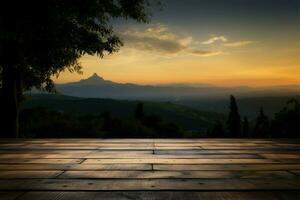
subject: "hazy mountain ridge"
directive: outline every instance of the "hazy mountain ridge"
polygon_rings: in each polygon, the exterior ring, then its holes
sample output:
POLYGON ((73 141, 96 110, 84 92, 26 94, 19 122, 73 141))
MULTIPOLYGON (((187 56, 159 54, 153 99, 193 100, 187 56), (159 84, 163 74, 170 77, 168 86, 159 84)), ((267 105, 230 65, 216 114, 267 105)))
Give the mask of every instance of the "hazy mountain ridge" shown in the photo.
POLYGON ((237 95, 242 97, 261 96, 282 96, 300 94, 300 85, 283 86, 279 86, 260 88, 252 88, 247 86, 233 87, 219 87, 207 84, 176 84, 154 85, 142 85, 127 83, 119 83, 104 79, 96 74, 86 79, 83 79, 77 82, 56 85, 57 89, 61 94, 79 97, 106 98, 138 100, 165 100, 170 101, 189 98, 204 98, 208 97, 217 98, 224 98, 231 94, 237 95))

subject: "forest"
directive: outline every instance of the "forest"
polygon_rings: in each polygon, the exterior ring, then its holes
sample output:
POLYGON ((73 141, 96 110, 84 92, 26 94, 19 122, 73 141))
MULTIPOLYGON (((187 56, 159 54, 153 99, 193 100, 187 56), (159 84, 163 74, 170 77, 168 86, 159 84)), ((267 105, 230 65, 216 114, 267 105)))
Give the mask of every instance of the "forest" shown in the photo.
MULTIPOLYGON (((63 138, 67 137, 72 138, 80 137, 97 138, 203 138, 207 137, 218 138, 300 138, 300 103, 295 99, 290 100, 279 110, 271 117, 267 116, 262 106, 254 119, 250 119, 246 116, 241 116, 239 112, 238 102, 234 96, 230 96, 228 113, 225 115, 218 114, 211 115, 207 123, 201 119, 201 117, 188 119, 182 118, 169 118, 164 110, 159 113, 151 113, 149 109, 145 109, 144 102, 136 102, 133 111, 126 116, 118 115, 108 110, 101 113, 82 113, 51 109, 41 106, 33 106, 22 109, 20 116, 20 133, 22 137, 31 138, 63 138), (188 125, 180 122, 189 120, 193 123, 188 125), (200 126, 196 126, 199 122, 200 126)), ((196 113, 186 112, 184 116, 194 115, 196 113)), ((128 107, 128 103, 124 107, 128 107)))

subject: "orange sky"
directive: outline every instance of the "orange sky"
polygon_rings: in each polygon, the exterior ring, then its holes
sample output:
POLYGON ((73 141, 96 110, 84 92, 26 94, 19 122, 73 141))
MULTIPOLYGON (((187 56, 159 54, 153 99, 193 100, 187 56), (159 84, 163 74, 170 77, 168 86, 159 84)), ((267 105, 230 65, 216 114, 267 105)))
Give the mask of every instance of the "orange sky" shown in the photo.
POLYGON ((247 39, 241 40, 229 39, 225 36, 208 35, 197 38, 182 34, 175 33, 165 25, 149 25, 138 31, 132 30, 122 35, 125 45, 120 51, 112 55, 108 55, 101 59, 95 56, 84 56, 80 61, 83 67, 83 75, 73 74, 66 72, 61 74, 59 78, 54 80, 58 83, 62 83, 76 81, 90 76, 95 72, 106 79, 118 82, 126 82, 142 84, 187 83, 208 83, 216 85, 227 86, 247 85, 256 87, 261 86, 300 84, 300 53, 299 42, 293 43, 288 39, 278 42, 277 44, 272 41, 254 41, 247 39), (126 34, 130 35, 130 38, 126 38, 126 34))
POLYGON ((119 52, 106 56, 102 59, 92 56, 84 56, 80 61, 83 67, 83 75, 66 73, 61 74, 54 82, 61 83, 76 81, 86 78, 95 73, 106 79, 122 83, 126 82, 142 84, 187 83, 206 83, 223 86, 235 86, 246 85, 256 87, 278 85, 300 84, 300 28, 299 24, 300 16, 300 2, 296 0, 270 0, 234 1, 202 0, 204 1, 193 0, 181 1, 163 0, 166 4, 162 12, 154 13, 152 23, 146 25, 127 22, 117 23, 115 26, 117 35, 122 39, 125 44, 119 52), (182 15, 177 15, 179 10, 182 15))

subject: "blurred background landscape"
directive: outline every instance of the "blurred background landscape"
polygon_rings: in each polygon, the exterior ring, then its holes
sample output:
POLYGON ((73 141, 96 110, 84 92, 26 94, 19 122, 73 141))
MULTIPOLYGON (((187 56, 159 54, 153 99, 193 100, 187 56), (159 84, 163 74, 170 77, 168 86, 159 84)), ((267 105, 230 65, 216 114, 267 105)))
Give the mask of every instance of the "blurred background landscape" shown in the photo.
POLYGON ((34 91, 28 92, 22 105, 21 120, 21 134, 26 137, 128 137, 132 138, 173 137, 259 137, 263 138, 280 137, 299 137, 298 133, 300 90, 299 86, 278 86, 262 88, 238 87, 218 87, 210 85, 153 85, 122 84, 106 80, 94 73, 91 77, 75 82, 56 85, 56 94, 34 91), (238 120, 234 122, 229 122, 229 114, 236 111, 229 105, 235 103, 238 109, 236 113, 238 120), (241 130, 235 135, 231 135, 228 129, 231 124, 241 130), (233 102, 229 98, 232 93, 237 94, 233 102))

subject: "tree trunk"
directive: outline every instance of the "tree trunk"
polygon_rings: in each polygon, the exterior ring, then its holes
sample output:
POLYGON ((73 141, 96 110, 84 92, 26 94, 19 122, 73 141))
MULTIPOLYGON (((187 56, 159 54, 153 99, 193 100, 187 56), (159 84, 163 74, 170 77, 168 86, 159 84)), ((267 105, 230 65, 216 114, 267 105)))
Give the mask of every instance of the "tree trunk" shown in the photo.
POLYGON ((0 137, 11 138, 17 138, 19 135, 19 104, 20 100, 17 96, 22 92, 19 87, 20 79, 20 75, 19 71, 17 67, 16 60, 18 59, 15 42, 6 42, 4 45, 4 50, 2 53, 2 64, 2 90, 1 107, 2 105, 1 114, 2 120, 0 121, 4 124, 1 126, 2 130, 0 136, 0 137))
POLYGON ((20 100, 19 95, 20 97, 22 93, 21 82, 20 64, 19 43, 20 41, 18 37, 20 33, 18 29, 18 22, 17 18, 11 17, 14 15, 4 15, 1 21, 1 28, 3 32, 5 37, 2 37, 0 42, 1 42, 0 56, 2 71, 2 79, 1 104, 1 110, 0 114, 2 119, 1 118, 1 123, 3 123, 0 128, 2 129, 0 135, 0 137, 13 138, 17 138, 19 135, 19 104, 20 100))
POLYGON ((18 94, 17 89, 16 71, 12 67, 7 66, 3 68, 3 81, 2 98, 2 102, 3 110, 2 114, 3 120, 2 119, 3 125, 2 127, 3 129, 1 137, 12 138, 17 138, 19 135, 19 125, 18 121, 19 113, 19 103, 17 95, 18 94))

